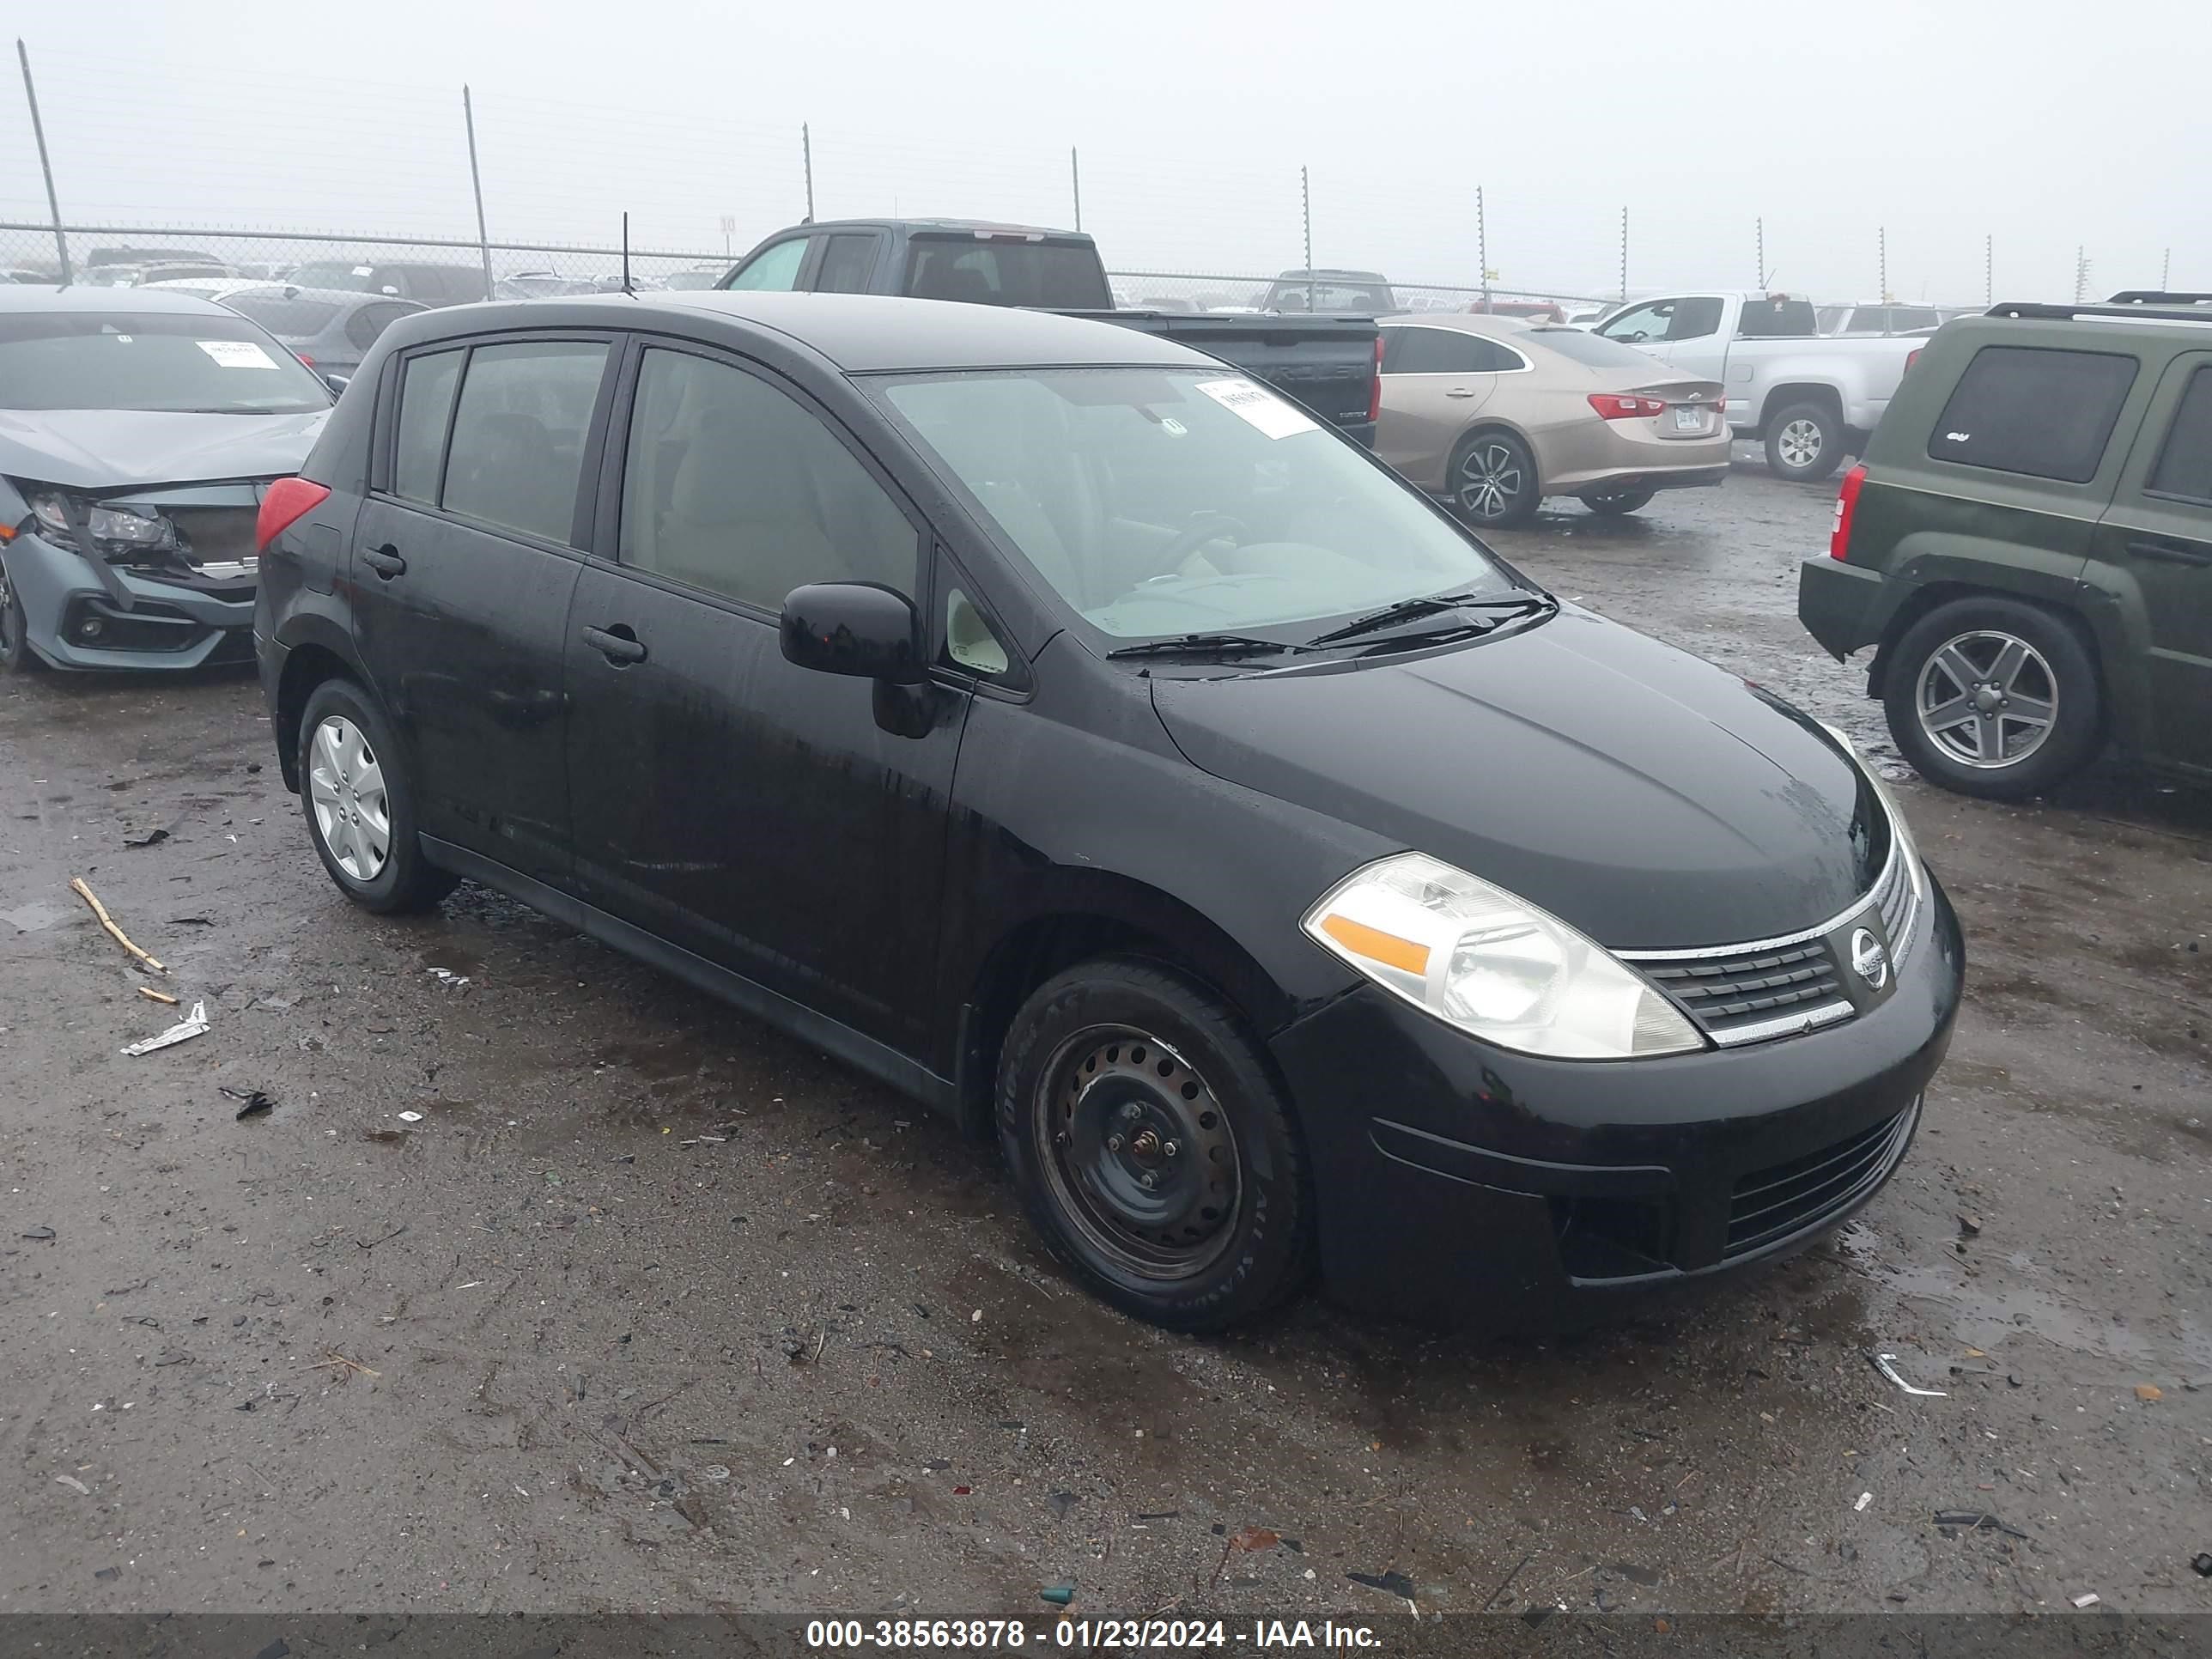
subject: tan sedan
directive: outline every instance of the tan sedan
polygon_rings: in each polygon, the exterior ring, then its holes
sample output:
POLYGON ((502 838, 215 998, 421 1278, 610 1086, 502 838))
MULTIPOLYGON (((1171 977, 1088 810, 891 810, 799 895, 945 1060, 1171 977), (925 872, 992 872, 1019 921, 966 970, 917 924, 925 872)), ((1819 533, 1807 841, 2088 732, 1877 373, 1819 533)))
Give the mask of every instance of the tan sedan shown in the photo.
POLYGON ((1637 349, 1567 325, 1528 324, 1497 315, 1427 314, 1381 319, 1384 349, 1376 454, 1418 488, 1449 498, 1472 522, 1493 527, 1525 521, 1546 496, 1575 495, 1598 514, 1634 513, 1663 489, 1718 484, 1728 472, 1730 443, 1720 384, 1682 376, 1637 349))

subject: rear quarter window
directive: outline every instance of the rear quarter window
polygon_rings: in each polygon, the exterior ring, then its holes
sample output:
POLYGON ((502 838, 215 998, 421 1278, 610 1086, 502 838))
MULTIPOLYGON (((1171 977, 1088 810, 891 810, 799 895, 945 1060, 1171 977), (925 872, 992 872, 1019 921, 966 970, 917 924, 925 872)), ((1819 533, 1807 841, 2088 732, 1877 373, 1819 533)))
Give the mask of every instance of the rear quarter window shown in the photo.
POLYGON ((2137 361, 2130 356, 2043 348, 1992 346, 1982 347, 1966 366, 1929 440, 1927 453, 1933 459, 2080 484, 2095 476, 2137 370, 2137 361))
POLYGON ((2200 367, 2194 371, 2179 405, 2146 489, 2152 494, 2212 506, 2212 367, 2200 367))

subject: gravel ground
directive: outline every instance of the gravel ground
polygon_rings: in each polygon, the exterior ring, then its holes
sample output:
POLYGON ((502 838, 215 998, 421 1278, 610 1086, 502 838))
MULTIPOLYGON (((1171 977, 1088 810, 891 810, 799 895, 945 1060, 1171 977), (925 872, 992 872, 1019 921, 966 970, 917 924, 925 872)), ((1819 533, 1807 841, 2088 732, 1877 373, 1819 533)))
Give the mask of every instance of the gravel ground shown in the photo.
MULTIPOLYGON (((1394 1617, 1404 1601, 1346 1575, 1404 1574, 1422 1607, 1732 1611, 2059 1609, 2089 1591, 2122 1612, 2212 1608, 2189 1558, 2212 1547, 2212 1304, 2205 1270, 2212 1110, 2212 797, 2107 771, 2033 807, 1986 806, 1905 783, 1905 806, 1968 931, 1969 999, 1913 1156, 1857 1224, 1797 1261, 1632 1310, 1618 1325, 1567 1341, 1438 1340, 1310 1301, 1225 1340, 1170 1337, 1103 1310, 1060 1276, 1021 1223, 994 1154, 871 1083, 673 982, 471 886, 429 919, 387 922, 350 910, 313 862, 249 678, 157 684, 43 676, 0 687, 0 1320, 10 1355, 0 1413, 0 1610, 739 1610, 1038 1613, 1040 1585, 1073 1579, 1079 1610, 1394 1617), (143 1059, 118 1052, 176 1017, 136 992, 150 981, 208 1009, 208 1036, 143 1059), (69 892, 82 875, 169 975, 138 974, 69 892), (1943 1398, 1908 1397, 1875 1370, 1872 1349, 1943 1398), (241 1121, 223 1087, 273 1096, 273 1111, 241 1121), (1989 1512, 1989 1527, 1939 1528, 1947 1510, 1989 1512), (1272 1548, 1231 1549, 1248 1525, 1278 1534, 1272 1548)), ((1723 489, 1661 498, 1636 520, 1599 521, 1571 505, 1499 544, 1557 591, 1710 657, 1878 740, 1879 715, 1794 623, 1795 562, 1823 544, 1832 496, 1741 468, 1723 489)))

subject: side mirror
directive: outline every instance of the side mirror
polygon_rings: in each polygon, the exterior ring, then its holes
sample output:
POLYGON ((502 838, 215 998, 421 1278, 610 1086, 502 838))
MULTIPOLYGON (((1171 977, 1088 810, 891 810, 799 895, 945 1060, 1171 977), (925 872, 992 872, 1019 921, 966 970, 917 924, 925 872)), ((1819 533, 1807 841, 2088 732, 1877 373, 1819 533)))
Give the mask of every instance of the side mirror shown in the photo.
POLYGON ((322 378, 331 392, 336 394, 343 394, 349 382, 349 375, 333 373, 325 373, 322 378))
POLYGON ((907 598, 888 588, 863 583, 823 583, 794 588, 785 601, 779 625, 784 658, 797 665, 834 674, 867 678, 890 684, 915 684, 927 678, 915 609, 907 598))

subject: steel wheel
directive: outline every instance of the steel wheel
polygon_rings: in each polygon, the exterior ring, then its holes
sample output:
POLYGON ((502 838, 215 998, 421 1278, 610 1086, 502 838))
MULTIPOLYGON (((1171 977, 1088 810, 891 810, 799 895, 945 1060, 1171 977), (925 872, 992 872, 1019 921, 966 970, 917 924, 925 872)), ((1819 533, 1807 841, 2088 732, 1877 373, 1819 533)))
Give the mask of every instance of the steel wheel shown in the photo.
POLYGON ((1809 419, 1799 418, 1787 422, 1780 429, 1778 438, 1778 448, 1785 465, 1794 470, 1809 469, 1820 460, 1825 437, 1818 423, 1809 419))
POLYGON ((352 879, 363 883, 374 881, 385 867, 392 842, 390 808, 382 769, 360 728, 343 716, 331 714, 318 723, 309 744, 307 788, 316 829, 335 863, 352 879))
POLYGON ((2014 766, 2037 752, 2049 738, 2058 714, 2057 679, 2044 656, 2027 641, 2002 630, 1982 629, 1958 635, 1944 642, 1923 663, 1915 688, 1915 709, 1921 731, 1929 741, 1957 763, 1980 770, 2014 766))
POLYGON ((1455 486, 1455 500, 1469 516, 1486 522, 1507 517, 1527 488, 1527 476, 1521 457, 1504 441, 1493 438, 1478 441, 1462 457, 1455 486))
POLYGON ((1204 1079, 1173 1048, 1134 1027, 1091 1026, 1066 1039, 1055 1050, 1042 1075, 1049 1109, 1031 1115, 1036 1160, 1061 1210, 1096 1251, 1147 1280, 1181 1280, 1203 1274, 1218 1261, 1232 1241, 1242 1192, 1242 1166, 1227 1115, 1204 1079))

